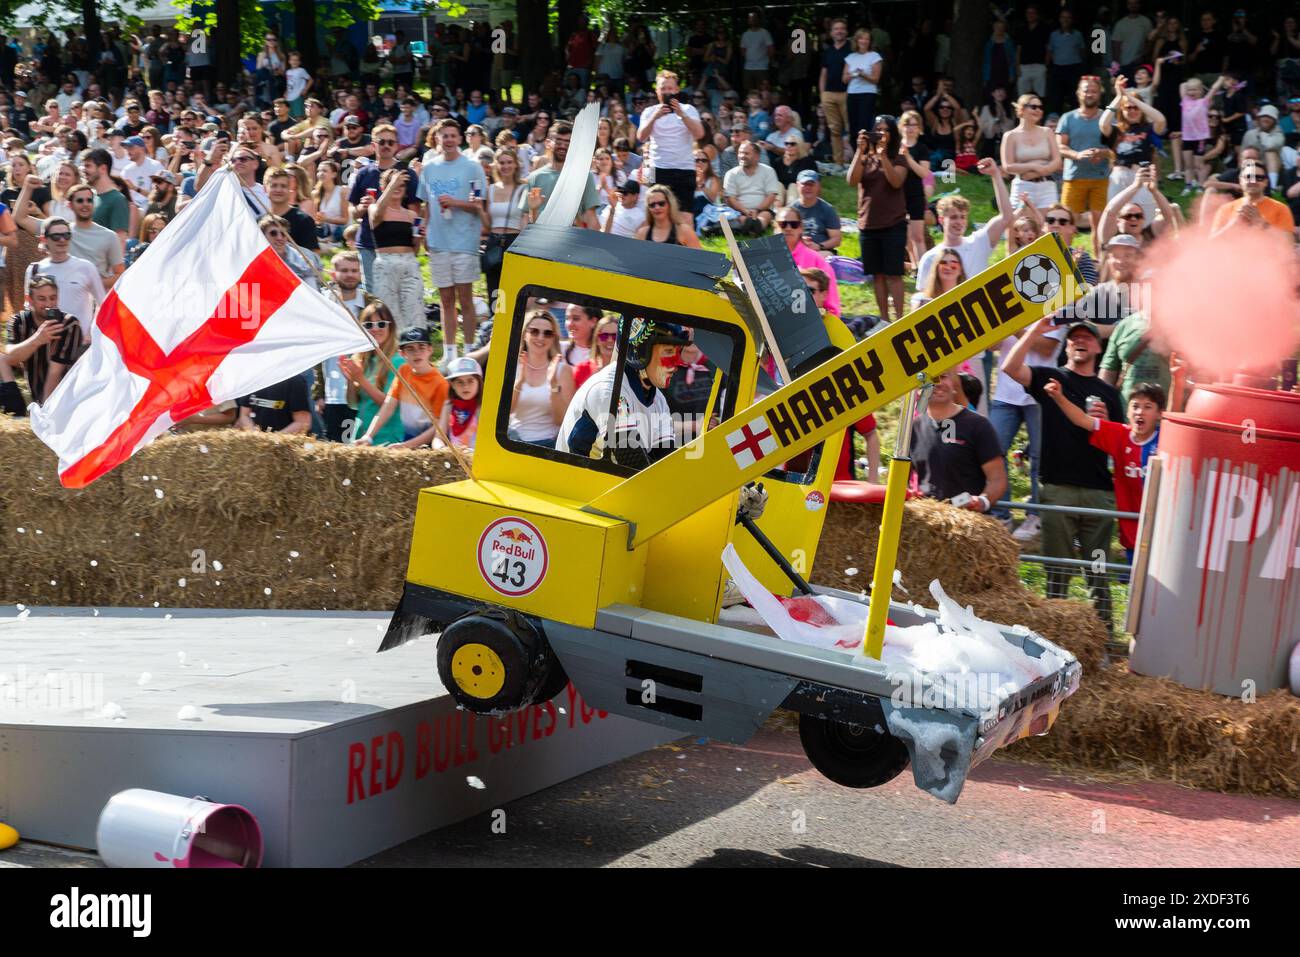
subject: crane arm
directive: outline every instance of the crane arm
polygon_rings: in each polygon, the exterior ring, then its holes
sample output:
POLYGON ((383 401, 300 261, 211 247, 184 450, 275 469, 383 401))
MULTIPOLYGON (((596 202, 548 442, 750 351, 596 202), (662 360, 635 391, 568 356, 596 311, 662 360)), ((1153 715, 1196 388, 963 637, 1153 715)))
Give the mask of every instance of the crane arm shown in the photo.
POLYGON ((808 372, 594 499, 585 510, 621 518, 631 524, 628 547, 633 548, 917 387, 918 381, 931 379, 1075 299, 1086 289, 1065 246, 1051 233, 808 372))

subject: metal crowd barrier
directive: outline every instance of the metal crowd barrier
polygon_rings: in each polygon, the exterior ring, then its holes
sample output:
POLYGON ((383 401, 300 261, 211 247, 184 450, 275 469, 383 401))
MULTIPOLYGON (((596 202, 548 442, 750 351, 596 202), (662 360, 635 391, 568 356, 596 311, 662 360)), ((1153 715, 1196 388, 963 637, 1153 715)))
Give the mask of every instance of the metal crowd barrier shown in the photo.
MULTIPOLYGON (((1067 576, 1066 585, 1067 592, 1072 588, 1075 577, 1092 570, 1107 580, 1110 587, 1111 619, 1114 630, 1117 634, 1124 632, 1129 595, 1128 586, 1133 568, 1130 564, 1114 562, 1097 563, 1092 560, 1027 553, 1021 553, 1021 580, 1029 587, 1037 587, 1041 593, 1046 594, 1047 576, 1042 574, 1041 588, 1036 575, 1026 573, 1026 566, 1041 565, 1045 573, 1050 568, 1056 568, 1067 576)), ((1000 500, 994 506, 1001 509, 1043 513, 1051 512, 1118 519, 1140 519, 1139 513, 1102 509, 1004 500, 1000 500)), ((1069 596, 1078 600, 1088 601, 1087 583, 1085 578, 1081 592, 1069 596)))

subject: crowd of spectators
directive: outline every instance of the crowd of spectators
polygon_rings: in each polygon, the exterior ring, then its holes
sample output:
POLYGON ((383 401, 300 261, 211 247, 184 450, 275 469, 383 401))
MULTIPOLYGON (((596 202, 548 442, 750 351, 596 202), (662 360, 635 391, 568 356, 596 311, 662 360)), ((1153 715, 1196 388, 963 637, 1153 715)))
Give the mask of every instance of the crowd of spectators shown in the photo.
MULTIPOLYGON (((600 105, 595 157, 575 225, 644 241, 698 247, 728 222, 738 236, 781 235, 824 308, 859 329, 896 319, 986 268, 1005 239, 1008 253, 1051 231, 1068 244, 1085 231, 1076 264, 1094 289, 1083 308, 954 369, 919 420, 922 490, 1004 518, 993 504, 1006 493, 1006 461, 1021 425, 1028 431, 1034 501, 1113 507, 1109 446, 1094 445, 1063 405, 1118 421, 1134 396, 1163 408, 1170 356, 1149 333, 1134 290, 1148 243, 1201 220, 1217 234, 1268 227, 1294 239, 1300 202, 1300 32, 1296 17, 1271 11, 1203 11, 1190 24, 1150 0, 1127 0, 1114 20, 1035 2, 994 18, 983 48, 977 97, 951 75, 952 25, 925 18, 821 19, 794 45, 756 9, 734 33, 724 22, 595 29, 583 19, 559 47, 564 64, 534 89, 516 85, 520 40, 511 24, 437 25, 424 52, 399 31, 386 44, 355 44, 338 31, 314 74, 274 32, 236 84, 215 81, 205 51, 172 28, 136 36, 110 24, 97 63, 75 31, 26 44, 0 37, 0 246, 9 348, 0 359, 0 401, 13 414, 48 396, 87 344, 94 315, 110 289, 222 167, 232 168, 269 243, 304 281, 318 285, 354 314, 399 370, 369 354, 342 358, 181 423, 179 428, 241 427, 317 433, 332 440, 419 447, 444 434, 472 446, 489 339, 479 332, 492 313, 506 250, 545 208, 568 157, 574 116, 590 102, 600 105), (956 428, 970 461, 939 461, 953 449, 924 440, 924 419, 950 420, 963 409, 956 428), (993 217, 974 223, 962 177, 987 177, 995 200, 993 217), (866 282, 877 308, 865 323, 843 314, 843 284, 866 282), (839 210, 823 195, 831 178, 841 179, 839 210), (857 234, 857 261, 841 254, 847 237, 857 234)), ((512 410, 525 442, 554 442, 566 401, 607 358, 608 318, 565 303, 540 303, 527 322, 512 410)), ((1065 554, 1109 538, 1110 524, 1064 528, 1031 516, 1016 533, 1065 554)), ((1142 426, 1159 418, 1143 405, 1142 426)))

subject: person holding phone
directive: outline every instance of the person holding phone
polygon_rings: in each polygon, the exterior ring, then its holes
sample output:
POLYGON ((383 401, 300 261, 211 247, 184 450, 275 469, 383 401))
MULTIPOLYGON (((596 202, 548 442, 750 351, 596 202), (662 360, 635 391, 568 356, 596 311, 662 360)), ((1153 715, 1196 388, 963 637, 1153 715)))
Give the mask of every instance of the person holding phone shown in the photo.
POLYGON ((0 406, 6 411, 21 408, 22 399, 14 380, 13 369, 22 368, 34 401, 41 404, 51 395, 68 370, 85 350, 86 341, 77 318, 64 313, 58 308, 59 292, 57 280, 53 276, 37 275, 29 284, 26 308, 12 317, 8 325, 9 351, 0 357, 0 406))
POLYGON ((692 210, 695 185, 694 155, 696 142, 706 135, 696 107, 679 101, 679 80, 674 72, 663 70, 658 74, 656 84, 658 105, 642 112, 635 138, 646 145, 645 155, 655 172, 655 182, 671 189, 681 210, 692 210))
POLYGON ((908 212, 903 188, 909 168, 899 154, 900 137, 896 121, 891 115, 878 116, 874 131, 858 130, 856 151, 847 174, 847 183, 858 190, 857 210, 863 268, 868 275, 872 275, 881 316, 887 323, 892 318, 901 318, 906 309, 903 279, 908 230, 908 212))

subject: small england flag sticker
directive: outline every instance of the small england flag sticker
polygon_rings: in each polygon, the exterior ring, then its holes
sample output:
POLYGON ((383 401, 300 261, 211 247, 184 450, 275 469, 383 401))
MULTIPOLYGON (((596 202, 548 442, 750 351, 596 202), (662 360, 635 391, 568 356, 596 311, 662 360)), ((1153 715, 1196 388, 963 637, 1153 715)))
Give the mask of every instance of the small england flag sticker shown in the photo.
POLYGON ((765 417, 761 416, 752 420, 740 429, 727 435, 727 442, 738 468, 745 469, 777 450, 779 446, 765 417))

